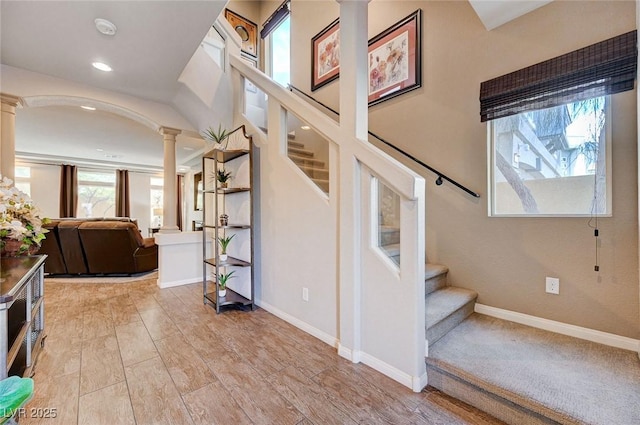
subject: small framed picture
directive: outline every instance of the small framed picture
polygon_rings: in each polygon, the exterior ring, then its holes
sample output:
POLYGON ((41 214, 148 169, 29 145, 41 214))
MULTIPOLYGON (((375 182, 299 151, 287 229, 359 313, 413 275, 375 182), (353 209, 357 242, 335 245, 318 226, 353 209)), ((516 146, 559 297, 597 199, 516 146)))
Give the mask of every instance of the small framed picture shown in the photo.
POLYGON ((314 91, 334 80, 339 77, 340 51, 339 24, 339 19, 338 18, 312 38, 312 67, 311 90, 314 91))
POLYGON ((409 15, 369 41, 368 53, 369 85, 369 95, 368 99, 369 107, 420 87, 422 70, 421 63, 421 8, 409 15))
POLYGON ((257 25, 253 22, 243 17, 228 9, 225 9, 225 17, 227 20, 239 35, 242 41, 242 51, 254 57, 258 57, 258 36, 257 25))

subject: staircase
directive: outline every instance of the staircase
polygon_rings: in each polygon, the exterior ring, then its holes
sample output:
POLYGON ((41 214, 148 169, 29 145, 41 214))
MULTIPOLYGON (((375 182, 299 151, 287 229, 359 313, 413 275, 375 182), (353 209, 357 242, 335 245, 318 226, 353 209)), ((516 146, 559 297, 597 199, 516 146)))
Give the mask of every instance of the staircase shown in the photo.
POLYGON ((325 193, 329 194, 329 172, 327 164, 323 161, 315 159, 315 153, 306 149, 304 144, 289 139, 288 144, 288 157, 325 193))

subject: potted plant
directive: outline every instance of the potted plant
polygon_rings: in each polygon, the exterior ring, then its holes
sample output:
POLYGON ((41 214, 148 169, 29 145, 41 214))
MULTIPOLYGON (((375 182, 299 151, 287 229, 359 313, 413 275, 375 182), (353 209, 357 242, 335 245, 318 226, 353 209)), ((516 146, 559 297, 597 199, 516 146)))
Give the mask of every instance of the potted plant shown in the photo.
POLYGON ((228 280, 232 278, 235 271, 232 271, 228 273, 220 273, 219 272, 217 282, 218 280, 218 296, 222 298, 226 296, 226 285, 228 280))
POLYGON ((231 176, 231 172, 223 169, 218 169, 216 174, 216 178, 220 184, 221 188, 227 188, 228 184, 228 182, 231 176))
POLYGON ((42 225, 50 222, 49 218, 40 218, 38 209, 29 196, 15 187, 11 179, 0 176, 0 253, 2 257, 8 256, 31 255, 37 252, 48 231, 42 225))
POLYGON ((229 244, 235 235, 234 233, 233 235, 224 237, 218 237, 218 242, 221 248, 221 253, 219 257, 221 261, 225 261, 229 258, 226 251, 229 244))
POLYGON ((201 135, 207 140, 214 143, 214 148, 219 148, 215 145, 220 145, 219 150, 226 150, 228 144, 228 140, 229 134, 226 129, 222 128, 220 123, 217 131, 210 127, 203 131, 201 135))

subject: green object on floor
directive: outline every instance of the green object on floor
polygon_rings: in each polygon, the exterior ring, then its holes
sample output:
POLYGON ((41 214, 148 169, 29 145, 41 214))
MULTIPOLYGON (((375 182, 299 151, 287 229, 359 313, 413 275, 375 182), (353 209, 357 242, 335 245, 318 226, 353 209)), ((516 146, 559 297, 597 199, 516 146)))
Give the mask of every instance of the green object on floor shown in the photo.
POLYGON ((18 410, 31 399, 34 393, 34 381, 30 378, 22 378, 18 376, 12 376, 1 381, 0 382, 0 424, 4 424, 12 418, 18 410))

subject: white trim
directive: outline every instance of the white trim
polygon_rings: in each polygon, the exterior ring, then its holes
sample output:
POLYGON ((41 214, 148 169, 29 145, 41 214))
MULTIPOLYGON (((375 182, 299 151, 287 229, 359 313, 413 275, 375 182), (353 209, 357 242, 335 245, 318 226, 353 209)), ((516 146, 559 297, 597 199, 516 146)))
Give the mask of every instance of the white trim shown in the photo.
POLYGON ((361 355, 362 362, 379 372, 407 387, 411 388, 415 392, 420 392, 427 384, 427 376, 426 372, 420 376, 412 376, 378 359, 366 353, 362 352, 361 355))
POLYGON ((525 314, 502 309, 476 303, 474 312, 482 314, 552 332, 570 336, 610 346, 627 350, 636 351, 640 351, 640 340, 582 327, 555 321, 525 314))
POLYGON ((285 312, 267 303, 260 300, 256 300, 256 305, 257 305, 270 313, 300 329, 309 334, 319 339, 329 345, 335 348, 339 348, 339 340, 333 336, 332 336, 285 312))
POLYGON ((357 351, 355 351, 345 346, 340 343, 338 343, 338 354, 342 357, 353 362, 354 363, 360 363, 361 361, 361 352, 357 351))
POLYGON ((162 289, 190 284, 195 283, 201 283, 202 281, 202 277, 195 277, 193 278, 185 279, 181 280, 177 280, 165 282, 161 282, 159 277, 157 280, 157 286, 162 289))

